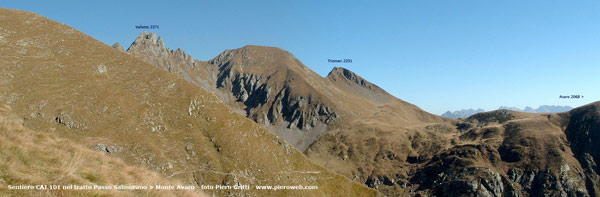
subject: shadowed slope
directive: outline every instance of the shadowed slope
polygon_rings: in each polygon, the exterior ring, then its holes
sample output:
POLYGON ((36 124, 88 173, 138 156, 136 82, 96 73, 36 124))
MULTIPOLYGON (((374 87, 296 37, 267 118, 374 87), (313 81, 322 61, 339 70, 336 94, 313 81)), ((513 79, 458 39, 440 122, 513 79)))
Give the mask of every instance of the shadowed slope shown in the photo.
POLYGON ((565 132, 568 140, 569 140, 571 149, 585 170, 587 188, 595 195, 600 197, 600 177, 598 174, 600 170, 598 163, 600 163, 600 146, 597 145, 600 143, 600 102, 596 102, 572 110, 562 114, 569 117, 569 122, 567 123, 565 132))

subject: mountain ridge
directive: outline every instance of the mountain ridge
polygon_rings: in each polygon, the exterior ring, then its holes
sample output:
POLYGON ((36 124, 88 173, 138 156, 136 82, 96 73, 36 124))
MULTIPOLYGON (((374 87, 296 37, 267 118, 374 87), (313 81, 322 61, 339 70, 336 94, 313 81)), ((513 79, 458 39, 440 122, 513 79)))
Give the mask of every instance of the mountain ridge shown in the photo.
MULTIPOLYGON (((345 68, 333 68, 328 77, 322 77, 304 65, 289 52, 279 48, 249 45, 236 49, 228 49, 206 62, 193 60, 194 64, 184 61, 175 60, 166 52, 175 50, 168 49, 162 44, 161 38, 154 33, 142 32, 131 45, 127 52, 147 62, 183 77, 189 81, 217 94, 222 100, 233 108, 239 113, 270 129, 300 150, 304 150, 321 135, 326 132, 328 126, 342 119, 356 119, 359 111, 365 111, 369 114, 376 113, 379 109, 375 106, 393 103, 397 105, 404 105, 413 111, 421 111, 419 108, 394 97, 382 89, 345 68), (340 102, 339 98, 347 98, 358 105, 348 106, 340 102)), ((416 117, 412 120, 404 120, 405 124, 420 118, 416 117)), ((435 118, 422 112, 429 119, 435 118)), ((407 116, 412 116, 410 112, 406 112, 407 116)), ((191 55, 188 59, 192 60, 191 55)))
MULTIPOLYGON (((574 108, 567 106, 546 105, 542 105, 537 108, 533 108, 528 106, 522 109, 515 107, 500 106, 498 109, 504 109, 514 111, 526 112, 531 113, 552 113, 565 112, 570 110, 574 108)), ((454 112, 448 111, 441 115, 442 117, 453 118, 457 119, 458 118, 466 118, 477 113, 484 112, 486 111, 480 108, 476 110, 472 109, 468 109, 456 110, 454 112)))
MULTIPOLYGON (((104 152, 111 157, 118 158, 131 165, 141 165, 164 176, 192 185, 234 185, 238 184, 271 185, 283 184, 296 185, 316 185, 320 190, 284 190, 272 191, 252 189, 248 190, 209 190, 213 195, 312 195, 317 196, 333 194, 376 196, 377 192, 334 173, 309 160, 303 154, 269 131, 235 112, 214 94, 199 87, 180 77, 102 43, 68 26, 55 22, 33 13, 0 8, 0 24, 2 24, 0 52, 4 55, 0 60, 2 72, 0 76, 0 101, 11 107, 23 126, 35 131, 49 131, 56 135, 104 152)), ((180 53, 173 53, 172 57, 180 59, 180 53)), ((13 184, 14 180, 4 180, 8 184, 13 184)))
MULTIPOLYGON (((313 137, 317 137, 313 143, 305 143, 307 149, 300 148, 308 158, 330 169, 355 181, 376 189, 387 195, 455 195, 474 194, 486 196, 556 195, 561 194, 589 196, 597 191, 594 180, 584 181, 585 177, 595 177, 594 173, 582 174, 584 169, 577 158, 573 157, 563 129, 569 118, 564 113, 534 114, 505 110, 504 109, 479 113, 463 120, 446 119, 430 114, 411 104, 394 97, 383 91, 379 93, 372 91, 376 86, 345 68, 334 68, 326 78, 313 74, 288 52, 278 48, 254 46, 246 46, 238 49, 227 50, 205 63, 219 69, 217 76, 222 81, 216 84, 218 91, 231 94, 236 102, 259 101, 256 105, 240 105, 248 118, 261 123, 260 117, 249 115, 247 106, 253 106, 250 112, 261 112, 261 106, 269 106, 268 87, 285 92, 286 97, 301 101, 296 103, 304 110, 321 111, 301 100, 315 101, 311 95, 318 94, 327 107, 337 115, 336 120, 328 123, 326 128, 313 137), (308 91, 296 91, 297 85, 308 86, 308 91), (552 180, 561 180, 561 184, 549 186, 552 180)), ((288 142, 295 140, 285 134, 312 130, 286 130, 278 133, 276 129, 269 129, 288 142)), ((280 112, 290 108, 270 105, 268 112, 280 112)), ((586 144, 578 138, 572 137, 574 144, 586 144)), ((261 124, 269 128, 269 121, 261 124)), ((295 116, 303 119, 310 116, 295 116)))

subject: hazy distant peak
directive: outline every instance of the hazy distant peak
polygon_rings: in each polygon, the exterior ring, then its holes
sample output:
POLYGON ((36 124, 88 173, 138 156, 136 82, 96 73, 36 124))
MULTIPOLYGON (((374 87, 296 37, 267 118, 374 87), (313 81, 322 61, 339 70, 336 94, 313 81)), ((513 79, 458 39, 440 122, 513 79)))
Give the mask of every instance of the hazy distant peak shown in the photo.
MULTIPOLYGON (((533 108, 528 106, 523 109, 522 109, 515 107, 501 106, 497 109, 502 110, 506 110, 523 112, 532 113, 552 113, 565 112, 570 110, 574 108, 567 106, 541 105, 543 106, 541 106, 537 108, 533 108)), ((465 109, 461 110, 457 110, 453 112, 449 111, 448 111, 441 115, 442 117, 455 118, 464 118, 468 117, 477 113, 484 112, 484 110, 482 109, 475 110, 471 109, 465 109)))
POLYGON ((515 107, 510 107, 502 106, 498 108, 500 109, 505 109, 514 111, 518 111, 532 113, 546 113, 565 112, 570 110, 573 109, 573 108, 569 106, 564 106, 546 105, 542 105, 537 108, 533 108, 529 106, 527 106, 523 109, 522 109, 515 107))
POLYGON ((480 108, 476 110, 474 109, 469 109, 457 110, 453 112, 449 111, 448 111, 441 115, 443 117, 454 118, 458 119, 459 118, 465 118, 470 116, 474 114, 484 112, 484 110, 480 108))
POLYGON ((501 106, 497 109, 502 109, 514 111, 522 111, 522 110, 516 107, 501 106))

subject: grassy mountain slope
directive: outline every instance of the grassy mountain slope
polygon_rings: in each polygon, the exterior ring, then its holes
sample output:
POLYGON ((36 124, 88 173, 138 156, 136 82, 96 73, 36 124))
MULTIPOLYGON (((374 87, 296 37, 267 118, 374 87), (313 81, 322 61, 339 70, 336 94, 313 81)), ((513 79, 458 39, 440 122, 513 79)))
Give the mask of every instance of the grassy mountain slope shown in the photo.
POLYGON ((126 185, 182 185, 179 181, 166 179, 158 173, 148 170, 141 166, 129 165, 118 159, 90 149, 65 138, 58 137, 48 132, 40 131, 33 131, 22 126, 17 118, 11 114, 10 107, 5 105, 0 108, 0 192, 4 195, 27 196, 94 196, 98 195, 123 196, 207 196, 196 190, 62 190, 20 190, 8 189, 8 185, 126 185))
POLYGON ((319 190, 287 190, 267 191, 254 189, 246 190, 213 190, 204 192, 217 194, 284 195, 306 195, 310 196, 331 195, 349 195, 368 196, 377 195, 376 191, 352 182, 346 178, 332 173, 308 160, 304 155, 270 132, 257 124, 234 112, 214 95, 178 77, 112 48, 65 25, 57 23, 35 14, 16 10, 0 9, 0 53, 4 55, 0 60, 2 72, 0 79, 0 101, 11 107, 17 116, 23 118, 23 125, 34 130, 51 132, 56 136, 69 139, 87 146, 107 145, 106 152, 113 157, 118 157, 132 165, 142 165, 187 184, 207 185, 214 184, 232 185, 239 184, 262 185, 319 185, 319 190))

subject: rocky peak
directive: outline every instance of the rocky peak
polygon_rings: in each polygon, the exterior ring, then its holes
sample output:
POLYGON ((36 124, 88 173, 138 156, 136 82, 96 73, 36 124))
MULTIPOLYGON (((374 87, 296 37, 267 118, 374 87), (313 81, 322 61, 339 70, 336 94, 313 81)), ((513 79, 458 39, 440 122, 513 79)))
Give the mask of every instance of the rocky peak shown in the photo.
POLYGON ((139 58, 149 63, 153 64, 170 72, 184 75, 185 71, 184 67, 194 68, 200 63, 181 49, 174 50, 166 48, 162 38, 153 32, 147 32, 145 31, 140 34, 130 46, 126 52, 139 58))
POLYGON ((351 84, 355 84, 368 89, 371 90, 382 90, 382 89, 359 76, 353 72, 345 68, 341 67, 334 67, 330 72, 327 77, 327 78, 332 80, 333 81, 347 81, 351 83, 351 84))
POLYGON ((164 44, 162 41, 161 37, 157 36, 158 35, 154 32, 148 32, 144 31, 137 37, 135 42, 148 41, 152 42, 154 44, 164 44))
POLYGON ((125 50, 123 46, 118 42, 117 42, 113 44, 112 47, 119 50, 123 52, 125 52, 125 50))
POLYGON ((161 37, 157 36, 158 35, 154 32, 147 32, 145 31, 141 33, 131 45, 128 50, 129 51, 133 49, 141 47, 148 48, 154 48, 162 50, 167 50, 164 45, 164 43, 161 37))

